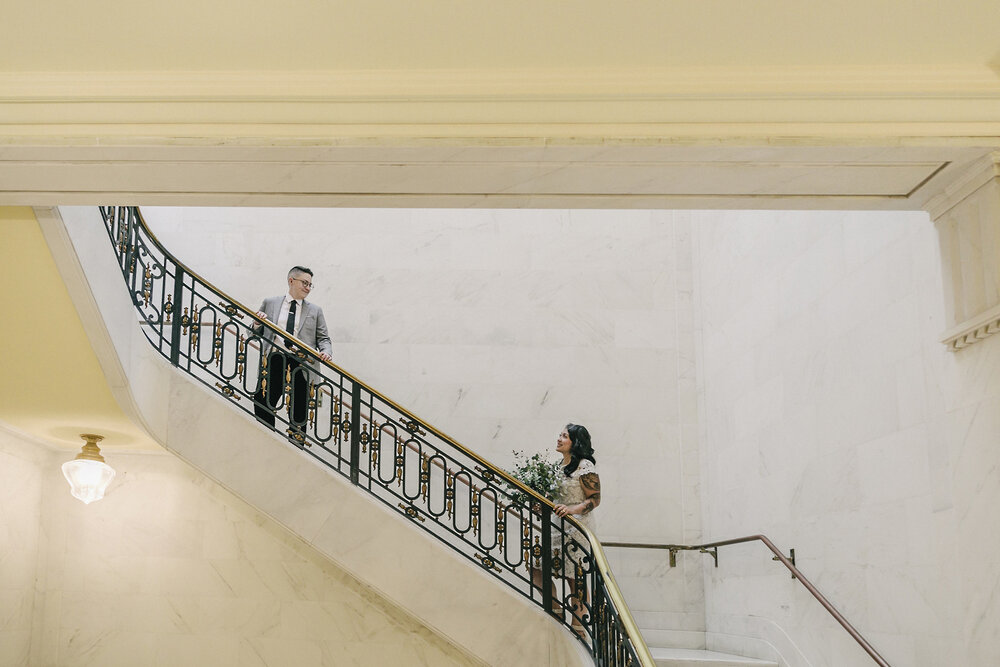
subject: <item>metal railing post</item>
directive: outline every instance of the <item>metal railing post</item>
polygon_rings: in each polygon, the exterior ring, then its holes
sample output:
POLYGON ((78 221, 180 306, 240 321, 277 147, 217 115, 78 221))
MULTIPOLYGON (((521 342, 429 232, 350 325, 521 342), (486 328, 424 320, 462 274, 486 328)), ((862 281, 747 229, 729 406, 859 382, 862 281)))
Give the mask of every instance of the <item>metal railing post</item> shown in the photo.
POLYGON ((352 484, 359 485, 359 476, 361 447, 360 436, 360 388, 358 382, 352 383, 351 401, 350 447, 350 477, 352 484))
POLYGON ((125 229, 124 237, 123 260, 123 270, 126 276, 126 284, 129 290, 131 299, 135 302, 135 258, 134 239, 137 233, 135 226, 137 222, 129 209, 124 209, 119 218, 125 229))
POLYGON ((175 278, 173 294, 173 299, 174 307, 177 311, 172 318, 172 325, 170 349, 170 360, 173 366, 179 366, 182 319, 180 315, 183 296, 183 282, 185 274, 183 268, 175 264, 175 278))
POLYGON ((550 615, 556 615, 552 608, 553 597, 552 593, 553 585, 552 540, 551 524, 552 516, 551 506, 541 505, 541 547, 542 551, 541 558, 541 580, 543 609, 550 615))

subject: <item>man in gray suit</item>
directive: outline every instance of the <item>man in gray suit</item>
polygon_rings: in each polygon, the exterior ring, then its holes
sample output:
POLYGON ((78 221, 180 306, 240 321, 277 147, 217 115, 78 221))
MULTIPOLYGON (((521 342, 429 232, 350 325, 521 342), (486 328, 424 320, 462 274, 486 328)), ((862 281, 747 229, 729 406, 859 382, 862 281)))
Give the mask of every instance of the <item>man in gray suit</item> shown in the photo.
MULTIPOLYGON (((274 332, 261 326, 257 332, 263 331, 262 342, 268 363, 266 372, 267 382, 266 392, 259 382, 255 398, 255 414, 260 421, 273 427, 275 423, 275 412, 281 403, 287 369, 292 379, 288 434, 293 441, 302 446, 307 423, 310 375, 308 367, 296 358, 294 346, 281 338, 276 341, 274 332)), ((332 347, 323 311, 320 307, 305 300, 312 288, 313 273, 308 267, 294 266, 287 275, 288 295, 265 298, 257 314, 259 318, 269 320, 319 352, 320 359, 327 360, 331 359, 332 347)), ((319 365, 311 359, 306 363, 315 368, 319 365)))

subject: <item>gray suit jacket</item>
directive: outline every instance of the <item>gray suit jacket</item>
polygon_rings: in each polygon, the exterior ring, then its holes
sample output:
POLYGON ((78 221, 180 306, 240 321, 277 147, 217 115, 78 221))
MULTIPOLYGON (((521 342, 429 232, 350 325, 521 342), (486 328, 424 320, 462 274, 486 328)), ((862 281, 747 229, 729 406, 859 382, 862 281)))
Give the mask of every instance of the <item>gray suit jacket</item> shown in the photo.
MULTIPOLYGON (((303 299, 301 306, 296 315, 296 327, 299 332, 297 337, 311 347, 332 356, 332 345, 322 308, 303 299)), ((265 298, 259 309, 264 312, 270 322, 280 328, 284 328, 285 323, 277 321, 285 295, 273 297, 265 298)), ((274 334, 270 329, 264 328, 263 336, 268 340, 273 340, 274 334)), ((315 369, 318 368, 318 363, 309 358, 309 365, 315 369)), ((315 382, 316 378, 312 376, 311 381, 315 382)))

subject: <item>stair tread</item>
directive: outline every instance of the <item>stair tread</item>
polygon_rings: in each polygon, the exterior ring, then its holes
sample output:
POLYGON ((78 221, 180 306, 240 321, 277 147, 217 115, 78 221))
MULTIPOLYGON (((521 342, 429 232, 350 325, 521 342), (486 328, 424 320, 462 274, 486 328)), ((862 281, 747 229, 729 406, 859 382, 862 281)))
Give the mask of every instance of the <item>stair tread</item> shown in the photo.
POLYGON ((649 651, 658 664, 669 665, 703 665, 707 667, 727 667, 731 666, 748 667, 777 667, 776 662, 700 649, 658 648, 651 647, 649 651))

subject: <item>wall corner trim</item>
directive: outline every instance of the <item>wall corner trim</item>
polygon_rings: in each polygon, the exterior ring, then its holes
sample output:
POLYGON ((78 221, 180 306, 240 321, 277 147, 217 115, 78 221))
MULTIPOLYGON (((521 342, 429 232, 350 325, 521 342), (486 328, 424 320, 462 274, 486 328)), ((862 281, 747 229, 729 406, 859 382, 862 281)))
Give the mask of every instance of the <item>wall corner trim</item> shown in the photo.
POLYGON ((974 317, 969 319, 943 334, 941 340, 951 351, 957 351, 962 349, 1000 332, 1000 304, 974 317))

